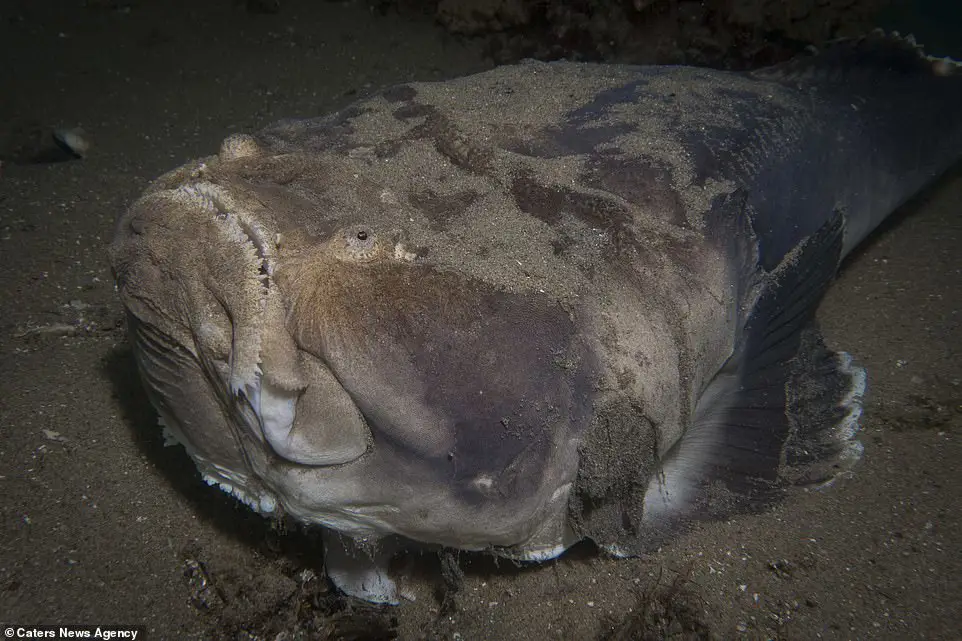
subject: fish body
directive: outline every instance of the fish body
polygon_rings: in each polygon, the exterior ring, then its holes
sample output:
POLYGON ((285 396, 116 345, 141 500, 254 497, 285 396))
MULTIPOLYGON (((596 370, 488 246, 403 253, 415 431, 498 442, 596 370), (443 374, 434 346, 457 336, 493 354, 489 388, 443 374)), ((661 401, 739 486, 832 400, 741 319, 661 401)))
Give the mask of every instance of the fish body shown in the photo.
POLYGON ((635 554, 695 520, 757 509, 781 497, 790 486, 828 484, 860 457, 857 429, 866 377, 847 355, 827 350, 812 323, 815 307, 842 259, 887 216, 962 156, 962 82, 955 63, 927 58, 912 41, 877 34, 751 74, 673 67, 528 62, 446 82, 395 86, 325 118, 284 121, 255 134, 230 136, 217 155, 182 166, 157 180, 119 221, 111 258, 141 376, 164 425, 185 446, 205 478, 264 514, 284 514, 329 531, 328 573, 346 592, 379 602, 396 599, 377 541, 391 537, 530 560, 550 559, 585 537, 618 555, 635 554))

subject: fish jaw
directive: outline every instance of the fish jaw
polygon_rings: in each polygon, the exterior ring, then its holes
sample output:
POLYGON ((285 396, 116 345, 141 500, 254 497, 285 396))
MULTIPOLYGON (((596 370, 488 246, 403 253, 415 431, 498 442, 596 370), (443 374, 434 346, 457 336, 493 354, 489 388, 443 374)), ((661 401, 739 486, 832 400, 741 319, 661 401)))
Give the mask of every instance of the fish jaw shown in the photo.
POLYGON ((468 549, 498 549, 515 558, 548 559, 575 542, 564 518, 577 464, 577 446, 590 414, 593 356, 580 339, 568 311, 546 297, 506 294, 440 273, 419 258, 394 231, 351 223, 324 235, 302 237, 244 185, 232 181, 218 158, 162 179, 121 221, 111 255, 121 296, 130 313, 131 339, 143 380, 169 431, 185 445, 205 479, 263 514, 286 514, 360 538, 398 533, 417 540, 468 549), (404 310, 358 293, 385 291, 385 287, 408 288, 398 294, 413 304, 404 310), (402 343, 418 327, 433 330, 426 343, 402 343), (467 380, 473 388, 446 389, 455 380, 467 380), (489 347, 485 331, 502 332, 489 347), (500 446, 485 446, 487 429, 500 446), (324 326, 324 309, 335 313, 324 326))
POLYGON ((257 471, 267 468, 273 455, 302 465, 337 465, 359 458, 369 447, 369 433, 359 413, 328 372, 298 358, 298 352, 285 327, 285 312, 279 291, 271 280, 277 249, 271 219, 256 202, 203 178, 203 166, 186 176, 180 171, 168 176, 132 207, 120 222, 110 253, 119 291, 128 312, 131 342, 144 384, 167 429, 186 446, 204 476, 263 512, 277 503, 257 471))

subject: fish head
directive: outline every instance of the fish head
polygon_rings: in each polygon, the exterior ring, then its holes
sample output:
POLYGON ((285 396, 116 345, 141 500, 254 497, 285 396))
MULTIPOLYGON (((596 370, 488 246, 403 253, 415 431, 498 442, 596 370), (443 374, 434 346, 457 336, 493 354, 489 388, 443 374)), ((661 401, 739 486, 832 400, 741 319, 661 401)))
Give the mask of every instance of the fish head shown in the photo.
POLYGON ((506 289, 464 272, 441 269, 429 259, 439 239, 421 233, 414 240, 402 217, 384 214, 397 209, 380 186, 368 180, 363 189, 341 190, 345 180, 359 180, 356 174, 307 157, 251 157, 231 151, 164 176, 120 221, 111 252, 118 288, 129 314, 131 339, 144 383, 165 424, 186 447, 207 480, 222 486, 261 512, 278 511, 358 537, 392 534, 465 549, 515 548, 523 559, 553 556, 569 544, 565 510, 578 465, 578 443, 591 420, 597 363, 569 305, 538 292, 506 289), (313 176, 309 191, 255 178, 274 166, 311 163, 301 176, 313 176))

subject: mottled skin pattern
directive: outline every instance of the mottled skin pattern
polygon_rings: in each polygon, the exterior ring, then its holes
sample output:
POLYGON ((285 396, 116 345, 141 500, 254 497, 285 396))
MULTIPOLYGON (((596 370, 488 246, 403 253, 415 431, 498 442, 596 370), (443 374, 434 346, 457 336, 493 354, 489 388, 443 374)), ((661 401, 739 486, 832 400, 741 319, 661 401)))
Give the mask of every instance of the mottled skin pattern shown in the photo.
MULTIPOLYGON (((836 462, 854 433, 827 435, 827 425, 798 426, 787 384, 809 376, 793 365, 802 325, 840 259, 891 211, 953 162, 960 153, 960 82, 905 43, 876 37, 816 58, 753 74, 732 74, 687 68, 526 63, 448 82, 397 86, 327 118, 282 122, 258 134, 228 138, 219 154, 161 177, 121 220, 111 254, 143 378, 165 424, 184 443, 204 475, 264 513, 280 511, 363 540, 396 533, 419 541, 526 558, 548 558, 586 535, 621 551, 639 550, 646 529, 669 521, 644 512, 645 499, 672 490, 665 504, 677 515, 697 510, 687 491, 745 471, 775 488, 786 481, 786 443, 825 444, 824 455, 793 460, 836 462), (765 410, 786 425, 737 448, 743 465, 716 461, 725 424, 758 354, 779 327, 793 339, 762 378, 780 390, 765 410), (817 261, 828 267, 806 271, 796 263, 817 261)), ((839 471, 831 465, 808 482, 822 482, 839 471)), ((848 374, 839 374, 838 390, 853 388, 848 374)))

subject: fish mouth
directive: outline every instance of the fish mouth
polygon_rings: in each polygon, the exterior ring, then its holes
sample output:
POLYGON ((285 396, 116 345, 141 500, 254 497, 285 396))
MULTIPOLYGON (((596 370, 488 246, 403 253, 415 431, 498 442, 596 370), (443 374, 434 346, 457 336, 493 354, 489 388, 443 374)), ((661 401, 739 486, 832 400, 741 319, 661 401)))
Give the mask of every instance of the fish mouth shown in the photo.
MULTIPOLYGON (((273 279, 279 252, 272 214, 263 204, 228 185, 199 180, 152 195, 162 214, 152 233, 146 225, 146 242, 160 242, 159 236, 173 228, 178 250, 167 270, 178 282, 178 297, 157 306, 179 307, 187 328, 188 348, 206 380, 207 393, 215 396, 239 446, 247 452, 246 465, 256 471, 267 463, 259 451, 299 466, 320 467, 342 465, 359 459, 370 447, 370 431, 348 395, 322 362, 298 349, 287 329, 285 297, 273 279)), ((224 423, 212 417, 206 421, 189 420, 191 431, 205 430, 224 423)), ((176 397, 183 394, 174 385, 155 390, 162 396, 173 396, 167 406, 180 407, 176 397)), ((146 370, 143 377, 148 386, 154 380, 146 370)), ((198 455, 213 460, 217 457, 197 451, 198 455)), ((171 256, 169 239, 164 254, 171 256)), ((156 354, 152 360, 163 366, 156 354)))
POLYGON ((269 232, 261 221, 235 198, 229 190, 210 182, 196 182, 176 189, 176 198, 186 198, 195 205, 214 215, 216 219, 227 225, 234 240, 242 244, 248 244, 253 248, 259 262, 258 271, 265 286, 269 286, 269 279, 272 275, 277 252, 276 235, 269 232))

